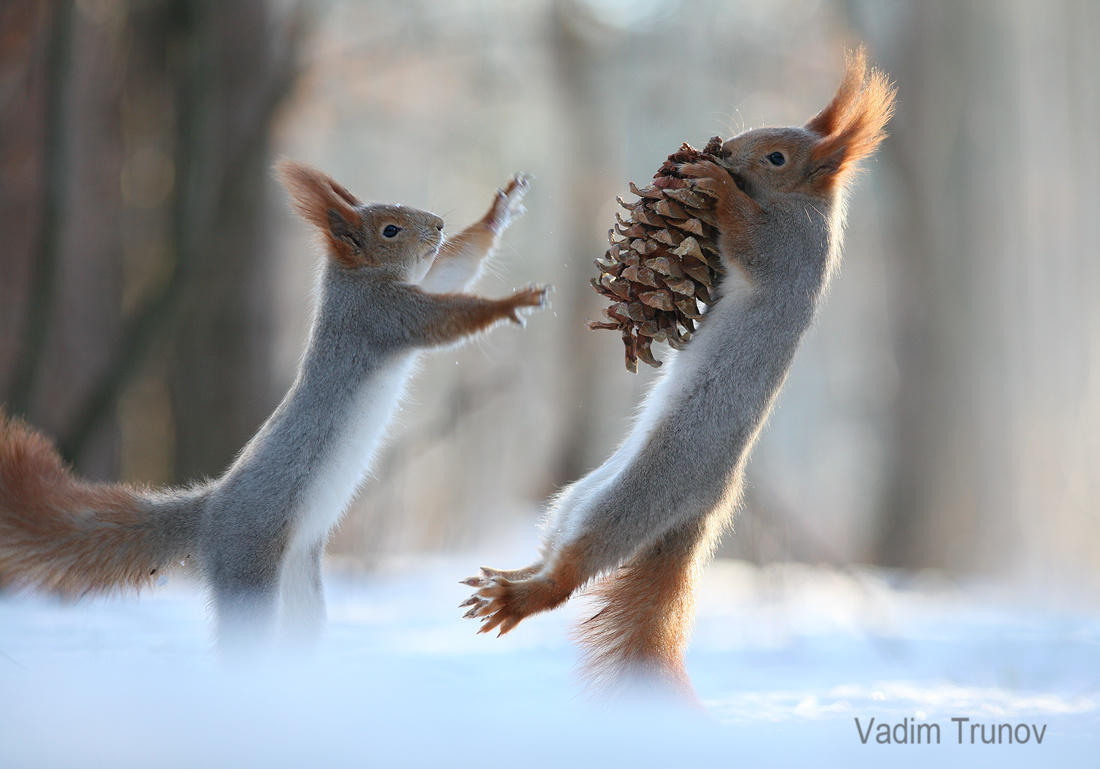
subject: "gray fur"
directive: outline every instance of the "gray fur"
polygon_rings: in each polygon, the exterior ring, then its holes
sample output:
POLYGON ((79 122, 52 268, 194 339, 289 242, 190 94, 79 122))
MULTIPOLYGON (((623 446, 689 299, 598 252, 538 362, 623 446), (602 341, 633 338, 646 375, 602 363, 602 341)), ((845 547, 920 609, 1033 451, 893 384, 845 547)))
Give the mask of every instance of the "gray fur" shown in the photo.
MULTIPOLYGON (((576 509, 557 503, 549 516, 549 553, 578 544, 585 550, 590 576, 609 570, 630 559, 635 552, 676 529, 713 514, 730 515, 738 502, 746 459, 784 381, 801 337, 812 321, 817 300, 823 290, 837 249, 830 246, 828 215, 819 202, 800 211, 787 209, 772 212, 776 236, 769 251, 757 254, 755 261, 756 284, 740 288, 735 296, 724 296, 708 313, 691 343, 667 362, 663 381, 654 387, 654 396, 647 401, 635 431, 648 424, 644 412, 653 409, 661 415, 644 435, 632 435, 623 448, 636 439, 641 446, 621 471, 576 509), (614 536, 592 536, 592 532, 615 532, 614 536), (819 249, 806 249, 807 242, 821 244, 819 249)), ((722 293, 730 294, 730 284, 740 282, 733 266, 722 293)))

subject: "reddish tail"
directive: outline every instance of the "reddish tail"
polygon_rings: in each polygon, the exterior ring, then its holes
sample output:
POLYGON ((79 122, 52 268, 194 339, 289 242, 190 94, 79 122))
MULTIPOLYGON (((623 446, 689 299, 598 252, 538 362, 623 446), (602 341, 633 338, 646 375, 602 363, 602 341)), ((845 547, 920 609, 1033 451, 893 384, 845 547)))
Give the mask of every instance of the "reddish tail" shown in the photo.
POLYGON ((637 680, 654 682, 693 697, 693 691, 684 666, 684 653, 694 616, 695 583, 700 569, 711 555, 717 532, 711 532, 704 523, 670 532, 655 544, 640 552, 624 566, 597 585, 593 593, 601 606, 600 612, 577 627, 577 637, 584 651, 584 670, 591 682, 599 688, 613 688, 637 680))
POLYGON ((39 588, 69 596, 146 585, 160 569, 189 554, 197 528, 196 495, 165 495, 161 498, 145 490, 114 484, 82 482, 70 473, 48 440, 21 421, 10 418, 0 410, 0 586, 39 588))

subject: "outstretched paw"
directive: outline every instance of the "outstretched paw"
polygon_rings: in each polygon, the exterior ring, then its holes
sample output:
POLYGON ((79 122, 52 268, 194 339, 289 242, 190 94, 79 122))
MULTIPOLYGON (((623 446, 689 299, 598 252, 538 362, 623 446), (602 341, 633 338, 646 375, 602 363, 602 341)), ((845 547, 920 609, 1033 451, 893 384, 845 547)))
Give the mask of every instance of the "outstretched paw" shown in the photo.
POLYGON ((521 326, 525 326, 525 316, 519 311, 523 310, 544 308, 546 304, 546 298, 550 288, 546 286, 529 286, 517 291, 505 300, 507 311, 507 317, 513 322, 521 326))
POLYGON ((496 233, 500 233, 509 226, 513 219, 523 214, 526 210, 522 203, 524 197, 530 186, 530 177, 525 174, 516 173, 507 185, 497 191, 495 199, 484 219, 485 223, 496 233))
POLYGON ((564 590, 550 577, 538 576, 540 569, 536 566, 510 571, 500 571, 483 567, 481 575, 465 579, 462 583, 477 588, 473 596, 460 604, 460 608, 470 607, 464 618, 480 618, 482 622, 478 632, 483 633, 499 628, 498 635, 503 635, 513 628, 523 619, 529 615, 556 607, 568 598, 570 591, 564 590))

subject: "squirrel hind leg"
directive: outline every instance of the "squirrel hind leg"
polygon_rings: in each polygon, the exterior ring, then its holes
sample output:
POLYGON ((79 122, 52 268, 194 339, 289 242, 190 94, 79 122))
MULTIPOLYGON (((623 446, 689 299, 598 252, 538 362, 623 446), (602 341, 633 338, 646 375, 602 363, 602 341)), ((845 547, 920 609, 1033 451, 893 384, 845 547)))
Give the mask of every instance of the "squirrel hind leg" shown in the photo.
POLYGON ((624 566, 598 583, 592 591, 599 611, 575 629, 574 634, 583 651, 582 673, 592 689, 610 693, 640 686, 657 688, 694 702, 696 698, 684 665, 684 656, 694 615, 695 583, 701 562, 709 557, 710 545, 696 527, 686 527, 666 534, 662 539, 643 550, 624 566))
POLYGON ((523 569, 508 571, 483 568, 481 575, 462 582, 476 588, 474 594, 459 607, 471 607, 464 617, 482 620, 478 633, 484 633, 497 630, 499 636, 507 633, 528 616, 555 608, 565 602, 583 582, 580 566, 575 559, 559 555, 552 567, 538 563, 523 569))
POLYGON ((307 651, 315 646, 321 634, 326 619, 326 610, 321 571, 321 562, 323 554, 323 542, 317 542, 312 547, 289 551, 285 559, 279 581, 278 635, 281 647, 289 651, 307 651))
POLYGON ((245 662, 256 654, 270 651, 278 628, 280 593, 280 575, 284 561, 285 542, 256 544, 241 537, 222 540, 220 550, 210 556, 206 568, 211 587, 216 627, 216 645, 221 655, 228 660, 245 662))

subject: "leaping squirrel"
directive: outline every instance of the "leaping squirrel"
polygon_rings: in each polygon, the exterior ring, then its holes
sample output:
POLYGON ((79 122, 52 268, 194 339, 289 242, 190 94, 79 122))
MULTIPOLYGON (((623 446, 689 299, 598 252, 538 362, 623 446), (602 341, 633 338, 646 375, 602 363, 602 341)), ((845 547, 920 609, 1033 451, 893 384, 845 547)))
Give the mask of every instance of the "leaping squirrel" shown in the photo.
POLYGON ((0 413, 0 584, 38 588, 71 596, 144 585, 162 569, 190 555, 196 560, 212 591, 220 646, 269 638, 277 627, 286 637, 307 642, 318 630, 325 616, 320 567, 326 537, 352 499, 372 462, 420 350, 454 344, 503 320, 521 322, 521 311, 543 306, 546 288, 525 288, 502 300, 455 293, 471 283, 514 215, 520 214, 528 180, 519 174, 498 192, 484 218, 445 242, 441 217, 400 205, 366 205, 324 173, 286 161, 278 169, 298 212, 322 233, 327 254, 314 321, 296 379, 281 403, 221 478, 188 488, 156 490, 126 485, 89 483, 71 475, 48 440, 24 423, 0 413))
POLYGON ((860 161, 877 149, 894 108, 895 90, 883 73, 868 67, 863 49, 848 56, 845 76, 833 100, 805 126, 748 130, 724 143, 732 172, 708 161, 683 166, 680 173, 716 194, 720 253, 727 275, 719 288, 720 300, 709 310, 690 344, 667 363, 624 443, 599 467, 564 490, 552 502, 544 532, 540 559, 527 568, 507 572, 486 568, 464 582, 477 590, 462 606, 482 622, 480 632, 506 633, 531 614, 555 608, 592 580, 607 575, 595 588, 600 609, 578 628, 588 674, 595 683, 614 685, 641 674, 690 692, 684 659, 696 578, 740 501, 746 459, 785 379, 794 354, 840 257, 847 191, 860 161))

